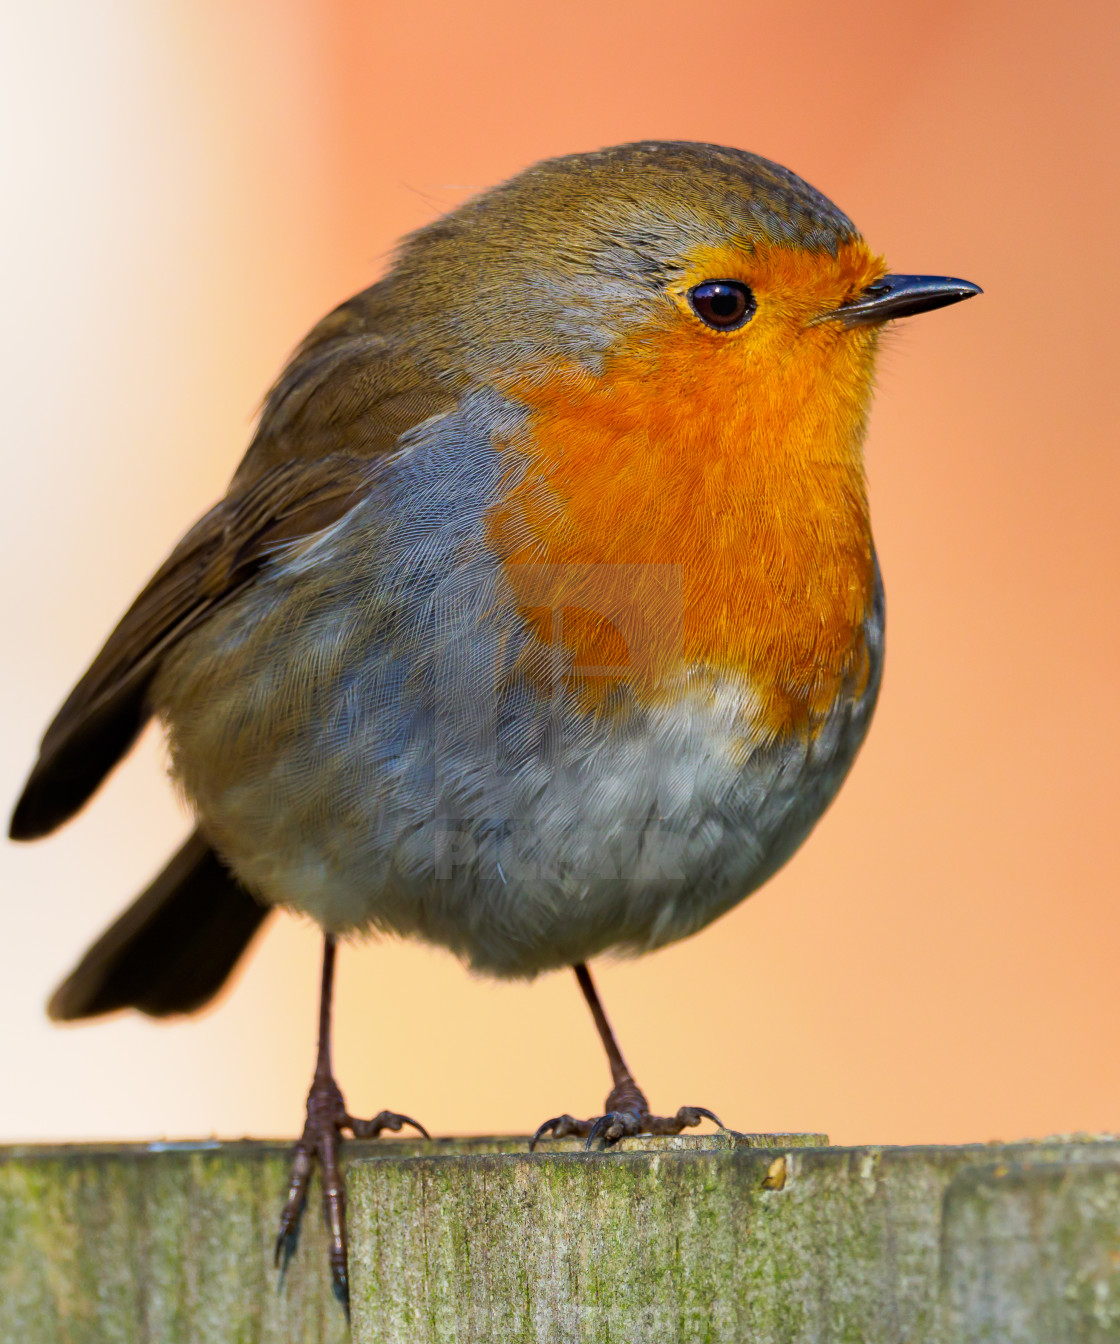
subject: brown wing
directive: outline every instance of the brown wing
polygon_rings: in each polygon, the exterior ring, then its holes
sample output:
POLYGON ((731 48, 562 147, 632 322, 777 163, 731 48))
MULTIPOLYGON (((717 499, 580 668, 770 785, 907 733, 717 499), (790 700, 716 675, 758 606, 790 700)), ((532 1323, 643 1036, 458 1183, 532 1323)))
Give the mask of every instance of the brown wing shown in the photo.
POLYGON ((391 450, 404 432, 430 417, 451 411, 457 403, 457 394, 438 384, 415 366, 396 340, 384 334, 398 325, 380 284, 364 292, 327 315, 306 337, 268 396, 257 433, 230 487, 235 491, 280 462, 339 454, 368 458, 391 450))
POLYGON ((308 337, 269 396, 255 438, 224 499, 192 528, 137 598, 57 714, 43 738, 38 759, 11 819, 10 834, 14 839, 31 839, 46 834, 76 813, 133 743, 150 715, 146 692, 163 656, 170 647, 247 585, 278 542, 309 536, 335 522, 355 504, 367 477, 370 457, 392 448, 406 428, 454 407, 455 396, 422 378, 408 362, 394 358, 391 345, 369 329, 376 302, 376 287, 328 316, 308 337))

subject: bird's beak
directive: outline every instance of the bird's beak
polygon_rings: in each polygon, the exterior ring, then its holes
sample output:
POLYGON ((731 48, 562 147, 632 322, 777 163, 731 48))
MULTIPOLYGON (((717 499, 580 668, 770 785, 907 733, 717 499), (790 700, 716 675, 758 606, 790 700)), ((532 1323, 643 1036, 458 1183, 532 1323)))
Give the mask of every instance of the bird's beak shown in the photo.
POLYGON ((856 298, 821 316, 818 321, 837 321, 849 327, 880 324, 889 320, 911 316, 955 303, 982 293, 980 287, 965 280, 936 276, 888 274, 870 285, 856 298))

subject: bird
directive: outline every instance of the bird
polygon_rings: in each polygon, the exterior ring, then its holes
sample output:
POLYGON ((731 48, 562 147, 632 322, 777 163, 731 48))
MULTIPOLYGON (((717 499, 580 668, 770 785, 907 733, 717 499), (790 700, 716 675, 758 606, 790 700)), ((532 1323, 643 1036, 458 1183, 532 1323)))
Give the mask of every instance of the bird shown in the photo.
POLYGON ((450 949, 476 972, 514 979, 572 967, 606 1050, 613 1084, 599 1117, 546 1119, 533 1143, 573 1134, 607 1147, 627 1135, 676 1133, 716 1114, 701 1106, 655 1115, 619 1049, 586 964, 601 953, 644 954, 697 932, 739 903, 790 859, 838 791, 867 732, 880 686, 884 644, 884 590, 871 533, 863 450, 879 338, 889 322, 972 298, 980 287, 957 278, 893 273, 833 202, 785 167, 744 150, 685 141, 646 141, 544 160, 406 236, 385 276, 327 314, 300 344, 265 399, 250 444, 223 498, 189 530, 125 614, 50 724, 9 826, 15 840, 49 834, 84 805, 154 716, 166 730, 171 774, 192 808, 197 828, 164 870, 88 951, 48 1003, 51 1018, 71 1021, 130 1008, 157 1017, 194 1012, 215 996, 274 907, 310 915, 323 929, 318 1052, 276 1244, 277 1263, 287 1264, 318 1162, 335 1292, 348 1297, 342 1137, 424 1127, 392 1110, 366 1121, 349 1114, 330 1061, 332 985, 339 938, 399 934, 450 949))

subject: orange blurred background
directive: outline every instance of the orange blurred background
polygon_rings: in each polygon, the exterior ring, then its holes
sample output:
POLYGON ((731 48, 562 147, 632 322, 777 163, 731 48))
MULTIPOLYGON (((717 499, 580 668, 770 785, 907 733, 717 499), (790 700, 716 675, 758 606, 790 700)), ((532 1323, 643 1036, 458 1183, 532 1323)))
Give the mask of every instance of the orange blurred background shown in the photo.
MULTIPOLYGON (((1120 456, 1118 420, 1120 19, 1114 0, 1053 5, 948 0, 938 6, 642 0, 543 7, 510 0, 392 6, 346 0, 47 1, 7 9, 0 102, 6 127, 3 357, 3 799, 14 800, 47 720, 127 603, 186 527, 220 494, 247 441, 254 407, 287 353, 321 313, 377 276, 396 237, 540 157, 643 137, 703 139, 749 148, 787 164, 835 199, 899 270, 957 274, 984 285, 984 298, 910 323, 889 338, 869 442, 870 493, 889 603, 887 672, 876 723, 848 786, 802 851, 762 892, 697 937, 639 962, 599 966, 600 987, 629 1059, 656 1108, 706 1104, 741 1129, 826 1129, 836 1142, 968 1141, 1120 1127, 1120 895, 1118 879, 1120 456)), ((319 939, 311 926, 275 919, 233 992, 202 1018, 164 1026, 132 1016, 78 1029, 50 1027, 41 1007, 51 987, 187 832, 152 733, 84 814, 49 842, 0 851, 0 1138, 296 1133, 312 1063, 319 939)), ((342 951, 335 1062, 352 1110, 407 1109, 439 1132, 523 1131, 558 1111, 595 1113, 610 1081, 591 1023, 570 974, 515 987, 471 979, 447 954, 384 942, 342 951)))

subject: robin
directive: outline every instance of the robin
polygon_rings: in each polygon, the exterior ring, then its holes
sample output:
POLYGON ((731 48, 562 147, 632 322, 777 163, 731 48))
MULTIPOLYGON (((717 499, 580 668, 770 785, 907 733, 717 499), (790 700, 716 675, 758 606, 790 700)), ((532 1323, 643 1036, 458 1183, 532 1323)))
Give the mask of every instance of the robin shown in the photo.
POLYGON ((155 881, 88 952, 50 1001, 51 1017, 68 1021, 132 1007, 156 1017, 194 1011, 215 994, 274 905, 310 914, 325 930, 317 1061, 276 1248, 279 1261, 292 1251, 314 1161, 321 1165, 335 1289, 346 1299, 345 1198, 338 1162, 341 1131, 368 1136, 417 1122, 387 1110, 368 1122, 349 1115, 331 1069, 329 1016, 337 937, 370 931, 412 936, 450 948, 478 971, 513 978, 571 965, 608 1053, 613 1083, 601 1117, 548 1119, 536 1133, 612 1143, 624 1135, 674 1133, 715 1115, 700 1106, 655 1116, 615 1042, 585 963, 604 951, 647 952, 699 930, 743 899, 792 855, 838 790, 868 729, 881 678, 885 606, 870 526, 862 451, 877 346, 884 324, 980 293, 961 279, 891 274, 844 214, 791 171, 746 152, 704 144, 645 142, 545 161, 407 237, 388 276, 330 313, 307 335, 267 398, 254 437, 225 497, 190 530, 124 616, 51 724, 10 826, 15 839, 48 834, 82 807, 154 713, 167 728, 172 772, 195 811, 198 828, 155 881))

